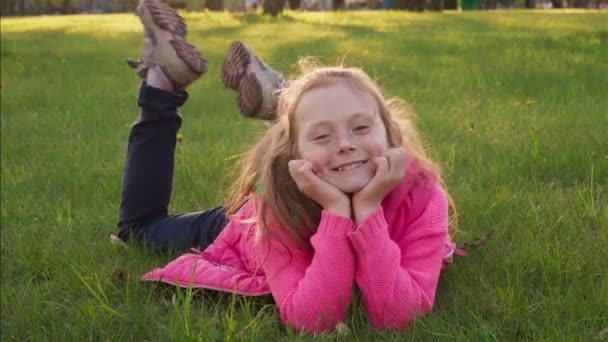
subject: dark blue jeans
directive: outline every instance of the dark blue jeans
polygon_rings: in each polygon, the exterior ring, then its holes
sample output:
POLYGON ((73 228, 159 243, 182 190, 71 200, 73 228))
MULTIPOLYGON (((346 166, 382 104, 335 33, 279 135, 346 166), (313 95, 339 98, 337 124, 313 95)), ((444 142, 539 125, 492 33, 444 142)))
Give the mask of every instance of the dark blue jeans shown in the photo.
POLYGON ((188 100, 188 92, 172 93, 148 86, 144 82, 140 88, 137 104, 141 107, 139 118, 132 127, 129 137, 118 224, 119 228, 118 237, 127 242, 137 241, 164 251, 186 251, 193 247, 202 250, 212 243, 228 222, 225 213, 225 207, 217 207, 206 211, 174 215, 168 215, 168 206, 170 201, 174 168, 174 156, 177 133, 181 125, 181 117, 176 110, 188 100))

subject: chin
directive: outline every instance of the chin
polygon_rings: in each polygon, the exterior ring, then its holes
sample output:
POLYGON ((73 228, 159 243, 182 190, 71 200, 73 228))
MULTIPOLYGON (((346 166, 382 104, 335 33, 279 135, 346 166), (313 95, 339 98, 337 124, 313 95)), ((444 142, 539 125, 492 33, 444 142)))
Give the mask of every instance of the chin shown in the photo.
POLYGON ((350 195, 354 194, 362 190, 367 184, 367 181, 365 184, 359 183, 360 184, 353 183, 355 184, 335 184, 336 187, 343 192, 350 195))
POLYGON ((356 177, 331 177, 334 179, 324 179, 327 181, 338 189, 346 194, 351 195, 356 193, 362 190, 371 180, 373 175, 360 175, 356 177))

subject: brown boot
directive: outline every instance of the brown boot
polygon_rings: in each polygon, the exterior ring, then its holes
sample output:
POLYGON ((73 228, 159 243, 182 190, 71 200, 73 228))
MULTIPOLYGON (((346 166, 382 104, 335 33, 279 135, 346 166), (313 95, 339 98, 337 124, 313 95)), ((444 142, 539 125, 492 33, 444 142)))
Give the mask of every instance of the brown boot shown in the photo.
POLYGON ((153 65, 158 65, 166 76, 173 84, 175 90, 184 89, 207 71, 207 62, 192 44, 186 42, 187 27, 182 17, 163 0, 141 0, 137 8, 136 13, 140 18, 145 30, 144 45, 141 52, 140 61, 128 61, 129 65, 137 69, 138 75, 145 79, 148 69, 153 65))
POLYGON ((284 87, 284 79, 282 75, 271 68, 267 65, 255 54, 253 50, 240 41, 234 41, 225 56, 222 69, 222 81, 224 85, 238 92, 237 100, 239 109, 243 116, 268 120, 273 120, 277 118, 276 109, 278 98, 278 90, 284 87))

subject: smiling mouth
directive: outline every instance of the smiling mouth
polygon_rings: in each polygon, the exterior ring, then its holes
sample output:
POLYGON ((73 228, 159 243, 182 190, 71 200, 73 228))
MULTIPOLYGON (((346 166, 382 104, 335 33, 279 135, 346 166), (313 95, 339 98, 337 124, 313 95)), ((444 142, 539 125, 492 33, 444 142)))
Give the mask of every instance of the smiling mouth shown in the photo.
POLYGON ((351 163, 344 165, 338 167, 333 169, 334 171, 338 171, 340 172, 352 170, 357 168, 367 163, 367 159, 366 161, 360 161, 351 163))

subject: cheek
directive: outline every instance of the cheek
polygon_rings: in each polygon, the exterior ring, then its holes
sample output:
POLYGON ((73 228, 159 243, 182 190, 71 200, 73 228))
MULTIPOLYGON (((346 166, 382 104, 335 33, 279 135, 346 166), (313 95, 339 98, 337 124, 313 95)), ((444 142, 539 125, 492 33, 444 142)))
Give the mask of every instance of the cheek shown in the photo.
POLYGON ((384 152, 389 149, 389 145, 387 139, 386 141, 386 136, 384 136, 380 135, 367 141, 366 146, 369 154, 375 157, 380 155, 384 152))
POLYGON ((377 142, 378 146, 383 149, 383 152, 394 146, 390 146, 392 145, 389 138, 388 129, 383 125, 385 124, 379 124, 378 126, 377 124, 375 131, 376 131, 375 135, 377 138, 377 142))
POLYGON ((298 140, 297 149, 298 158, 308 160, 310 161, 310 157, 312 153, 312 146, 306 141, 302 140, 298 140))
POLYGON ((327 156, 327 152, 322 147, 316 146, 312 144, 303 143, 298 145, 298 151, 301 158, 307 160, 311 162, 317 166, 323 166, 328 160, 327 156))
POLYGON ((381 137, 378 141, 379 148, 382 150, 381 153, 384 152, 390 148, 391 148, 390 144, 389 139, 385 131, 382 131, 381 137))

